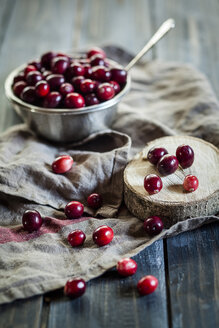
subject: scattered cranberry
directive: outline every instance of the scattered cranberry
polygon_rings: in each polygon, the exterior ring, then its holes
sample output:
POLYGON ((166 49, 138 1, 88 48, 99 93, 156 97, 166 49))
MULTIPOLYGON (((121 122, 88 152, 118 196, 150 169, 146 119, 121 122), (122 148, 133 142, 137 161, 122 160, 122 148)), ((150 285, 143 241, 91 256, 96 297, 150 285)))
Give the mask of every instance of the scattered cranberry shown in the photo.
POLYGON ((33 71, 37 71, 36 67, 32 65, 28 65, 24 70, 24 75, 26 79, 27 74, 33 71))
POLYGON ((106 68, 102 66, 95 66, 94 68, 93 66, 92 73, 92 79, 103 82, 107 82, 111 80, 111 74, 110 70, 109 70, 106 68))
POLYGON ((90 57, 90 65, 93 66, 104 66, 105 62, 103 56, 99 54, 95 54, 97 55, 92 55, 94 56, 90 57))
POLYGON ((102 197, 101 195, 97 193, 92 193, 94 194, 89 195, 87 199, 88 206, 92 208, 97 209, 101 207, 102 205, 102 197))
POLYGON ((188 145, 182 145, 178 147, 176 151, 176 156, 182 168, 185 169, 191 166, 193 166, 192 165, 194 161, 194 152, 192 148, 188 145))
POLYGON ((147 295, 153 293, 156 289, 158 285, 158 281, 157 278, 151 275, 147 275, 149 276, 144 276, 144 277, 140 279, 137 285, 138 290, 141 295, 147 295))
POLYGON ((112 241, 114 235, 113 231, 110 227, 106 225, 102 225, 95 230, 93 234, 93 241, 99 246, 104 246, 108 244, 112 241))
POLYGON ((74 279, 69 279, 66 283, 64 289, 64 294, 70 297, 74 297, 73 298, 79 297, 84 294, 86 289, 86 285, 85 281, 81 278, 72 278, 74 279))
POLYGON ((112 68, 111 69, 111 76, 112 80, 117 82, 122 85, 126 83, 127 77, 127 73, 124 69, 112 68))
POLYGON ((65 208, 65 212, 66 216, 70 219, 76 219, 82 216, 84 211, 84 207, 83 204, 77 201, 72 201, 68 203, 65 208))
POLYGON ((18 82, 21 81, 25 81, 25 79, 24 72, 20 72, 17 76, 14 77, 13 81, 13 85, 18 82))
POLYGON ((148 218, 144 221, 144 228, 145 230, 148 234, 153 236, 159 234, 163 229, 163 223, 159 216, 152 216, 148 218))
POLYGON ((117 264, 117 270, 120 275, 125 276, 130 276, 136 273, 137 269, 137 264, 133 259, 129 258, 122 258, 117 264))
POLYGON ((68 83, 63 83, 60 87, 60 88, 59 90, 62 95, 65 96, 70 93, 74 92, 74 86, 73 88, 72 84, 68 83))
POLYGON ((150 194, 154 194, 160 192, 163 186, 163 185, 162 181, 160 177, 154 174, 148 174, 144 179, 144 187, 146 191, 150 194))
POLYGON ((86 237, 83 231, 81 230, 74 230, 70 233, 69 233, 68 237, 68 241, 72 247, 75 247, 83 245, 84 241, 85 241, 86 237))
POLYGON ((41 226, 43 222, 42 218, 39 212, 35 210, 29 210, 25 211, 22 218, 22 223, 25 231, 26 229, 28 232, 32 232, 38 230, 41 226))
POLYGON ((46 77, 46 81, 49 83, 51 90, 59 90, 60 86, 65 82, 65 79, 63 75, 59 74, 51 74, 46 77))
POLYGON ((155 149, 155 147, 151 149, 150 149, 147 155, 147 160, 148 158, 149 162, 155 165, 156 165, 161 158, 165 155, 169 153, 168 152, 165 148, 157 147, 155 149))
POLYGON ((35 88, 31 86, 26 86, 28 87, 25 87, 21 93, 20 97, 21 97, 22 100, 28 103, 32 104, 34 103, 36 99, 35 88))
POLYGON ((50 89, 49 84, 45 81, 41 81, 37 83, 35 87, 35 91, 37 96, 40 97, 44 97, 49 93, 50 89))
POLYGON ((91 93, 95 90, 96 86, 95 82, 90 79, 85 79, 81 82, 80 86, 80 89, 83 94, 86 94, 91 93))
POLYGON ((177 158, 173 155, 167 155, 169 154, 165 155, 158 161, 157 166, 159 173, 165 176, 173 173, 177 170, 179 163, 177 158))
POLYGON ((57 55, 53 52, 48 52, 44 54, 43 54, 41 58, 41 65, 48 69, 52 68, 51 67, 51 65, 52 59, 57 55))
POLYGON ((64 103, 65 107, 70 108, 81 108, 85 106, 85 102, 84 97, 77 93, 70 93, 68 94, 67 95, 64 101, 64 103))
POLYGON ((97 47, 94 47, 92 48, 88 51, 87 56, 89 58, 93 56, 94 55, 98 54, 102 55, 103 58, 106 58, 106 54, 102 49, 97 47))
POLYGON ((60 93, 58 92, 55 91, 48 93, 44 100, 43 105, 43 107, 50 108, 54 108, 58 107, 61 101, 62 97, 60 93))
POLYGON ((99 104, 100 102, 97 97, 95 93, 90 94, 85 95, 85 98, 84 96, 86 106, 91 106, 99 104))
POLYGON ((13 86, 13 90, 14 94, 18 97, 20 97, 21 93, 23 90, 27 85, 28 84, 24 81, 20 81, 16 82, 13 86))
POLYGON ((82 82, 84 79, 84 77, 82 76, 77 76, 79 77, 75 77, 72 79, 72 83, 74 87, 74 88, 76 91, 80 91, 80 86, 82 82))
POLYGON ((54 173, 61 174, 68 172, 72 167, 73 163, 73 158, 71 156, 67 155, 62 155, 55 159, 52 164, 52 169, 54 173))
POLYGON ((197 177, 192 175, 187 175, 184 180, 183 185, 184 189, 189 192, 193 192, 193 191, 197 190, 198 186, 199 186, 199 182, 197 177))
POLYGON ((119 84, 117 83, 119 82, 113 81, 108 82, 113 86, 115 93, 116 94, 118 94, 121 90, 121 88, 119 84))
POLYGON ((102 101, 105 101, 110 99, 114 97, 115 93, 114 89, 110 83, 103 83, 99 85, 97 89, 97 94, 98 98, 102 101))
POLYGON ((69 65, 69 60, 65 57, 55 57, 52 61, 51 65, 51 69, 54 74, 64 74, 67 69, 69 65))

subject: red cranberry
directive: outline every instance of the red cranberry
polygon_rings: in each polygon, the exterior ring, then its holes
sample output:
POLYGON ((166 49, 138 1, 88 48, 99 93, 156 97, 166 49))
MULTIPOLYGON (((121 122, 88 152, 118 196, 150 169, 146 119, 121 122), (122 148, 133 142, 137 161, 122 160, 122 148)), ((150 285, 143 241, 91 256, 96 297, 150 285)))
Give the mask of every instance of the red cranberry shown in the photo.
POLYGON ((43 222, 42 218, 39 212, 35 210, 29 210, 25 211, 22 218, 22 223, 25 231, 26 229, 28 232, 32 232, 38 230, 41 226, 43 222))
POLYGON ((49 84, 45 81, 41 81, 37 83, 35 87, 35 91, 37 96, 40 97, 44 97, 49 93, 50 89, 49 84))
POLYGON ((24 72, 20 72, 17 76, 15 76, 13 80, 13 84, 14 84, 20 81, 25 81, 25 79, 24 72))
POLYGON ((82 82, 84 79, 84 77, 80 76, 72 78, 72 80, 71 80, 75 90, 78 91, 80 91, 80 86, 82 82))
POLYGON ((121 85, 125 84, 127 79, 127 73, 124 69, 112 68, 111 69, 111 74, 112 80, 117 82, 121 85))
POLYGON ((92 93, 92 94, 85 95, 84 99, 85 99, 86 106, 91 106, 99 104, 100 102, 97 97, 96 94, 92 93))
POLYGON ((192 165, 194 161, 194 152, 192 148, 188 145, 182 145, 178 147, 176 151, 176 156, 182 168, 185 169, 191 166, 193 166, 192 165))
POLYGON ((199 186, 199 182, 197 177, 192 175, 187 175, 184 180, 183 185, 184 189, 189 192, 193 192, 193 191, 197 190, 198 186, 199 186))
POLYGON ((104 66, 105 62, 103 56, 99 54, 96 54, 91 57, 90 58, 90 65, 93 66, 104 66))
POLYGON ((103 58, 106 58, 106 54, 102 49, 97 47, 94 47, 90 49, 87 53, 87 57, 89 58, 93 56, 94 55, 98 54, 102 55, 103 58))
POLYGON ((114 89, 110 83, 102 83, 104 84, 100 84, 97 89, 97 93, 98 99, 100 99, 102 101, 106 101, 114 97, 115 93, 114 89))
POLYGON ((54 108, 58 107, 60 103, 62 98, 60 93, 58 92, 55 91, 48 93, 44 100, 43 105, 43 107, 48 108, 54 108))
POLYGON ((50 69, 51 67, 51 65, 52 59, 57 55, 53 52, 48 52, 44 54, 43 54, 41 58, 41 62, 42 66, 46 67, 44 68, 50 69))
POLYGON ((152 216, 148 218, 144 221, 144 228, 145 230, 148 234, 153 236, 159 234, 163 229, 163 223, 161 219, 159 217, 155 216, 152 216))
POLYGON ((42 70, 41 69, 41 62, 39 61, 31 61, 33 62, 29 62, 28 65, 30 65, 35 66, 38 71, 42 70))
POLYGON ((28 65, 24 70, 24 74, 25 78, 27 77, 28 73, 35 71, 37 71, 36 67, 32 65, 28 65))
POLYGON ((27 80, 28 85, 34 86, 37 82, 41 81, 43 78, 40 72, 36 71, 31 71, 33 72, 29 72, 26 77, 26 82, 27 80))
POLYGON ((115 81, 111 81, 109 82, 113 87, 116 95, 117 94, 121 91, 121 88, 119 84, 115 81))
POLYGON ((147 275, 140 279, 137 285, 138 290, 141 295, 147 295, 153 293, 156 289, 158 285, 158 281, 157 278, 151 275, 147 275))
POLYGON ((148 158, 149 162, 155 165, 156 165, 161 158, 162 157, 167 154, 168 154, 168 152, 165 148, 157 147, 155 149, 155 147, 151 149, 150 149, 147 155, 147 160, 148 158))
POLYGON ((111 73, 107 68, 100 66, 95 66, 94 68, 93 66, 92 73, 92 79, 103 82, 107 82, 111 80, 111 73))
POLYGON ((52 75, 52 72, 48 70, 46 70, 42 72, 42 75, 45 80, 47 77, 47 76, 52 75))
POLYGON ((122 258, 117 264, 117 270, 120 275, 125 276, 130 276, 136 273, 137 269, 137 264, 133 259, 129 258, 122 258))
POLYGON ((20 82, 16 82, 13 86, 13 90, 14 94, 18 97, 20 97, 21 93, 23 90, 27 85, 28 84, 24 81, 18 81, 20 82))
POLYGON ((68 76, 74 77, 79 76, 84 76, 85 70, 83 66, 81 64, 77 63, 72 63, 68 69, 68 76))
POLYGON ((21 95, 20 96, 22 100, 28 103, 32 104, 34 103, 36 99, 35 88, 31 86, 32 87, 27 86, 29 87, 25 87, 21 93, 21 95))
POLYGON ((46 77, 46 81, 49 83, 51 90, 59 90, 60 86, 65 82, 65 79, 63 75, 59 74, 54 74, 50 75, 46 77))
POLYGON ((63 155, 58 157, 53 161, 52 165, 52 169, 54 173, 60 174, 68 172, 72 167, 73 163, 73 158, 71 156, 67 155, 63 155))
POLYGON ((86 289, 86 285, 85 281, 81 278, 72 278, 74 279, 69 279, 66 283, 64 289, 64 294, 70 297, 74 297, 73 298, 79 297, 84 294, 86 289))
POLYGON ((57 57, 53 59, 51 65, 51 69, 54 74, 64 74, 67 69, 69 65, 69 60, 65 57, 57 57))
POLYGON ((85 106, 85 102, 84 97, 77 93, 70 93, 68 94, 67 95, 64 101, 64 103, 65 107, 70 108, 81 108, 85 106))
POLYGON ((100 194, 94 193, 90 195, 89 195, 87 199, 88 206, 92 208, 97 209, 101 207, 102 205, 102 196, 100 194))
POLYGON ((177 170, 179 163, 177 158, 173 155, 167 155, 169 154, 165 155, 158 161, 157 166, 159 173, 165 176, 173 173, 177 170))
POLYGON ((87 78, 91 78, 92 74, 92 67, 88 64, 87 64, 83 66, 85 71, 84 76, 87 78))
POLYGON ((80 89, 82 93, 86 94, 91 93, 95 90, 96 86, 95 82, 90 79, 86 79, 82 81, 80 85, 80 89))
POLYGON ((83 245, 84 241, 85 241, 86 237, 83 231, 81 230, 74 230, 70 233, 69 233, 68 237, 68 241, 72 247, 75 247, 83 245))
POLYGON ((144 187, 146 191, 150 194, 154 194, 160 192, 163 186, 162 181, 160 177, 154 174, 148 174, 144 179, 144 187))
POLYGON ((84 207, 83 204, 77 201, 72 201, 68 203, 65 208, 65 215, 70 219, 76 219, 82 216, 84 211, 84 207))
POLYGON ((102 225, 95 230, 93 234, 93 241, 99 246, 104 246, 108 244, 112 241, 114 235, 113 231, 110 227, 106 225, 102 225))
POLYGON ((60 88, 59 90, 62 95, 65 96, 70 93, 74 92, 74 86, 73 88, 72 84, 68 83, 63 83, 60 87, 60 88))

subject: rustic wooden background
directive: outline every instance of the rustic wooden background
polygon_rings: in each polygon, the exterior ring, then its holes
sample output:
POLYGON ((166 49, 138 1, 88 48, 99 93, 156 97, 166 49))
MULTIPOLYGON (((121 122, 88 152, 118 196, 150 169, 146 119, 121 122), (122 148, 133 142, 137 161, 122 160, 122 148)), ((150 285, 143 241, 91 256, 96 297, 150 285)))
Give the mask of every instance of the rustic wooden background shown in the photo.
MULTIPOLYGON (((51 49, 63 51, 74 48, 81 48, 93 45, 115 44, 135 53, 141 48, 160 24, 170 16, 176 20, 176 27, 147 57, 191 63, 207 75, 215 92, 219 93, 219 43, 218 39, 219 21, 219 1, 213 0, 74 0, 0 0, 0 97, 1 109, 0 132, 18 122, 19 118, 15 114, 5 98, 3 85, 7 74, 18 65, 51 49)), ((219 251, 219 230, 217 224, 210 224, 195 231, 184 233, 176 237, 154 243, 135 258, 139 265, 138 273, 134 278, 119 279, 114 270, 110 271, 89 283, 86 294, 80 299, 70 300, 62 296, 61 291, 16 302, 0 307, 0 328, 14 327, 48 328, 69 327, 121 327, 149 327, 164 328, 169 327, 214 328, 219 326, 219 251), (139 297, 135 289, 136 279, 151 272, 159 279, 160 284, 156 293, 146 297, 139 297)))

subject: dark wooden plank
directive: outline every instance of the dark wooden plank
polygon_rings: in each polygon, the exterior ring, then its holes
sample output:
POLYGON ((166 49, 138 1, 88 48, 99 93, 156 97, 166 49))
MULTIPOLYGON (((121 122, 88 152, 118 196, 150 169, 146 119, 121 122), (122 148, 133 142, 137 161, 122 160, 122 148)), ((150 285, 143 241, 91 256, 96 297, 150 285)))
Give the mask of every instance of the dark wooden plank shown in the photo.
POLYGON ((203 227, 194 231, 182 234, 174 238, 167 239, 168 259, 168 266, 170 289, 170 298, 172 313, 172 319, 173 327, 186 327, 197 328, 217 327, 219 322, 219 233, 218 223, 214 223, 203 227))
POLYGON ((101 277, 89 282, 87 287, 86 294, 79 299, 71 300, 62 297, 61 295, 55 300, 51 302, 49 317, 49 328, 69 327, 73 324, 75 328, 80 327, 88 327, 103 328, 118 327, 122 328, 135 327, 168 327, 168 321, 166 309, 166 289, 163 250, 162 242, 160 240, 135 257, 138 264, 138 268, 137 272, 134 276, 126 278, 120 278, 115 270, 109 271, 101 277), (159 286, 155 293, 144 297, 140 297, 136 289, 137 282, 143 276, 149 274, 153 274, 159 279, 159 286))

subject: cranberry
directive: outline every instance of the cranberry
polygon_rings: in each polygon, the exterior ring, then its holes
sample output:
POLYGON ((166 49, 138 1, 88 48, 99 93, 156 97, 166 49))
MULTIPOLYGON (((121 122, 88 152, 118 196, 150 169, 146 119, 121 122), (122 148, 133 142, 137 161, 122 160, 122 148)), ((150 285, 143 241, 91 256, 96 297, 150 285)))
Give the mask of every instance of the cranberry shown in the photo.
POLYGON ((48 69, 52 68, 51 67, 51 63, 52 59, 57 55, 53 52, 46 52, 48 53, 43 54, 41 58, 41 62, 42 66, 43 66, 48 69))
POLYGON ((157 278, 151 275, 146 275, 148 276, 145 276, 139 280, 137 286, 138 290, 141 295, 147 295, 153 293, 156 289, 158 285, 158 281, 157 278))
POLYGON ((64 83, 61 85, 59 90, 62 95, 65 96, 69 93, 74 92, 74 86, 73 88, 72 84, 68 83, 64 83))
POLYGON ((35 87, 35 91, 37 96, 40 97, 44 97, 49 93, 50 89, 49 84, 45 81, 41 81, 37 83, 35 87))
POLYGON ((87 78, 91 78, 92 74, 92 67, 88 64, 87 64, 83 66, 85 71, 84 76, 87 78))
POLYGON ((27 85, 28 84, 24 81, 20 81, 16 82, 13 86, 13 90, 14 94, 18 97, 20 97, 21 93, 23 90, 27 85))
POLYGON ((53 59, 51 65, 51 69, 54 74, 64 74, 67 69, 69 65, 69 60, 65 57, 57 57, 53 59))
POLYGON ((96 80, 98 81, 107 82, 111 80, 111 73, 107 68, 100 66, 95 66, 94 68, 93 66, 92 73, 92 79, 96 80))
POLYGON ((31 71, 33 72, 29 72, 26 77, 26 82, 27 80, 28 85, 34 86, 37 82, 41 81, 43 78, 40 72, 36 71, 31 71))
POLYGON ((106 101, 114 97, 115 93, 114 89, 110 83, 102 83, 104 84, 100 84, 97 89, 97 93, 98 99, 100 99, 102 101, 106 101))
POLYGON ((109 82, 113 87, 116 95, 117 94, 120 92, 121 88, 119 84, 115 81, 111 81, 109 82))
POLYGON ((46 70, 42 72, 42 75, 45 80, 47 77, 47 76, 52 75, 52 72, 48 70, 46 70))
POLYGON ((84 211, 84 207, 83 204, 77 201, 72 201, 68 203, 65 208, 65 212, 66 216, 70 219, 76 219, 82 216, 84 211))
POLYGON ((65 82, 65 79, 63 75, 59 74, 54 74, 50 75, 46 77, 46 81, 49 83, 51 90, 59 90, 60 86, 65 82))
POLYGON ((77 93, 70 93, 68 94, 67 95, 64 101, 64 103, 65 107, 70 108, 81 108, 85 106, 85 102, 84 97, 77 93))
POLYGON ((20 81, 25 81, 25 77, 24 72, 20 72, 17 76, 15 76, 13 80, 13 84, 14 84, 20 81))
POLYGON ((163 229, 163 223, 161 219, 157 216, 152 216, 148 218, 144 221, 144 228, 148 234, 153 236, 159 234, 163 229))
POLYGON ((88 206, 92 208, 97 209, 101 207, 102 205, 102 196, 100 194, 94 193, 90 195, 89 195, 87 199, 88 206))
POLYGON ((60 93, 55 91, 48 93, 44 100, 43 105, 43 107, 50 108, 54 108, 58 107, 60 103, 62 98, 60 93))
POLYGON ((26 79, 28 73, 35 71, 37 71, 36 67, 32 65, 28 65, 24 70, 24 75, 26 79))
POLYGON ((65 285, 64 290, 65 295, 69 296, 74 298, 79 297, 84 294, 86 289, 86 285, 85 281, 81 278, 73 278, 68 280, 65 285))
POLYGON ((100 54, 96 54, 91 57, 90 58, 90 65, 93 66, 104 66, 105 62, 103 56, 100 54))
POLYGON ((120 275, 125 276, 130 276, 136 273, 137 269, 137 264, 133 259, 129 258, 122 258, 117 264, 117 270, 120 275))
POLYGON ((103 58, 106 58, 106 54, 102 49, 97 47, 94 47, 90 49, 87 53, 87 57, 89 58, 93 56, 94 55, 98 54, 102 55, 103 58))
POLYGON ((189 192, 193 192, 193 191, 197 190, 198 186, 199 186, 199 182, 197 177, 192 175, 187 175, 184 180, 183 185, 184 189, 189 192))
POLYGON ((74 88, 76 91, 80 91, 80 86, 82 82, 84 79, 84 77, 80 76, 72 78, 72 83, 74 87, 74 88))
POLYGON ((42 218, 39 212, 35 210, 29 210, 25 211, 22 218, 22 223, 25 231, 26 229, 28 232, 32 232, 38 230, 41 226, 43 222, 42 218))
POLYGON ((167 155, 169 154, 165 155, 158 161, 157 166, 159 173, 165 176, 173 173, 177 170, 179 163, 177 158, 173 155, 167 155))
POLYGON ((150 194, 154 194, 160 192, 163 186, 162 181, 160 177, 154 174, 148 174, 144 179, 144 187, 146 191, 150 194))
POLYGON ((151 149, 150 149, 147 155, 147 160, 148 158, 149 162, 155 165, 156 165, 161 158, 162 157, 167 154, 168 154, 168 152, 165 148, 159 147, 155 148, 155 147, 151 149))
POLYGON ((99 227, 93 232, 93 241, 99 246, 104 246, 108 244, 112 241, 114 235, 113 231, 110 227, 106 225, 103 225, 99 227))
POLYGON ((111 68, 111 74, 112 80, 117 82, 121 85, 125 84, 127 79, 127 74, 126 70, 117 68, 111 68))
POLYGON ((28 65, 30 65, 35 66, 38 71, 42 70, 41 69, 41 62, 39 61, 31 61, 33 62, 29 62, 28 65))
POLYGON ((74 230, 70 233, 69 233, 68 237, 68 241, 72 247, 75 247, 83 245, 84 241, 85 241, 86 237, 83 231, 81 230, 74 230))
POLYGON ((83 66, 81 64, 77 63, 72 63, 68 69, 68 76, 74 77, 75 76, 84 76, 85 70, 83 66))
POLYGON ((185 169, 191 166, 193 166, 192 165, 194 161, 194 152, 192 148, 188 145, 182 145, 178 147, 176 151, 176 156, 182 168, 185 169))
POLYGON ((85 95, 84 99, 85 99, 86 106, 91 106, 99 104, 100 102, 97 97, 96 94, 92 93, 92 94, 85 95))
POLYGON ((65 173, 71 169, 73 164, 73 158, 71 156, 67 155, 63 155, 58 157, 53 161, 52 165, 52 169, 54 173, 60 174, 65 173))
POLYGON ((86 79, 82 81, 80 85, 80 89, 82 93, 86 94, 91 93, 95 90, 96 86, 95 82, 90 79, 86 79))
POLYGON ((21 97, 22 100, 28 103, 32 104, 34 103, 36 99, 35 88, 31 86, 26 86, 28 87, 25 87, 21 93, 20 97, 21 97))

